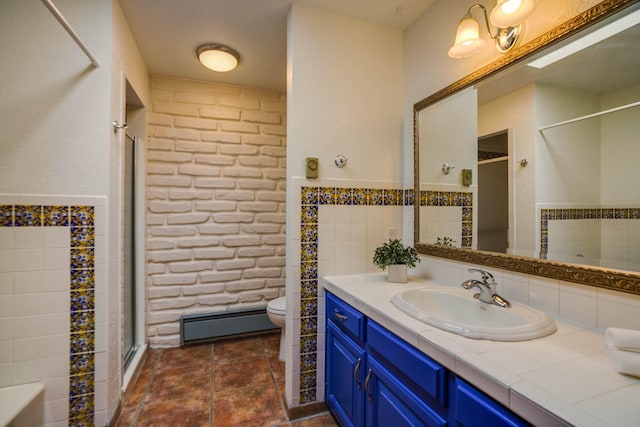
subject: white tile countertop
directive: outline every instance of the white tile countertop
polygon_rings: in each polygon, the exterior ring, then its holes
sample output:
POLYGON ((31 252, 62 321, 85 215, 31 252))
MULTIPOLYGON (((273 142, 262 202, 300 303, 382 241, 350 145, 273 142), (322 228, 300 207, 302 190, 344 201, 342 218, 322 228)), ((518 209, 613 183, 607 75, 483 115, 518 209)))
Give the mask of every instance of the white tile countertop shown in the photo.
POLYGON ((470 339, 438 329, 411 317, 398 309, 390 301, 392 296, 406 289, 444 285, 411 276, 406 284, 389 283, 384 273, 369 274, 324 277, 323 283, 324 289, 331 292, 370 318, 379 323, 533 424, 548 426, 557 425, 635 427, 640 426, 640 378, 622 375, 614 371, 604 353, 604 334, 600 331, 574 325, 555 319, 558 330, 550 336, 529 341, 509 342, 470 339))

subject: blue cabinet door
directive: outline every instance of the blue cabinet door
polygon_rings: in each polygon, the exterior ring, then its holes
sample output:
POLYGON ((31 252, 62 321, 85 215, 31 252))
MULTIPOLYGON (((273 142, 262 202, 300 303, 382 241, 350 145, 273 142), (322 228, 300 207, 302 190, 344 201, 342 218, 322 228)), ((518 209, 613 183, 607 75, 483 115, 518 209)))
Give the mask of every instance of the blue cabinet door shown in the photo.
POLYGON ((335 326, 332 322, 328 322, 326 333, 326 363, 325 400, 341 426, 362 426, 364 413, 363 373, 365 368, 365 353, 363 348, 358 345, 335 326))
POLYGON ((456 426, 473 427, 526 427, 530 425, 509 410, 498 403, 483 393, 459 378, 455 378, 453 391, 454 393, 454 404, 452 408, 452 417, 456 426))
POLYGON ((420 426, 437 427, 446 427, 447 420, 403 384, 371 355, 367 355, 367 373, 364 384, 366 399, 366 427, 416 427, 420 426))

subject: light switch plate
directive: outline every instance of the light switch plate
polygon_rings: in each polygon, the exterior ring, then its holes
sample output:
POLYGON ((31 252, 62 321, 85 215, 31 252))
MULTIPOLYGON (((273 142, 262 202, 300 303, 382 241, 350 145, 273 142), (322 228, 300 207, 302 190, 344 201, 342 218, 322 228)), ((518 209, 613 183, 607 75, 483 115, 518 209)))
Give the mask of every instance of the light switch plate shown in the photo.
POLYGON ((468 186, 472 185, 472 170, 470 169, 462 169, 461 173, 462 177, 462 185, 464 186, 468 186))
POLYGON ((318 173, 319 165, 318 158, 307 157, 306 159, 305 157, 305 174, 306 178, 316 178, 318 177, 318 173))

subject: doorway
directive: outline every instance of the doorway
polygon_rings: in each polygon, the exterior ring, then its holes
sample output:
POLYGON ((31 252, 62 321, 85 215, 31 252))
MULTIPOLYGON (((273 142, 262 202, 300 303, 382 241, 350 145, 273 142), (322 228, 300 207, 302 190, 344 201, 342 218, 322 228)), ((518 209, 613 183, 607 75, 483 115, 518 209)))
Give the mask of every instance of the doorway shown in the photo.
POLYGON ((477 249, 486 251, 502 253, 508 253, 509 207, 509 179, 508 166, 509 162, 508 137, 507 130, 478 138, 478 236, 477 249))

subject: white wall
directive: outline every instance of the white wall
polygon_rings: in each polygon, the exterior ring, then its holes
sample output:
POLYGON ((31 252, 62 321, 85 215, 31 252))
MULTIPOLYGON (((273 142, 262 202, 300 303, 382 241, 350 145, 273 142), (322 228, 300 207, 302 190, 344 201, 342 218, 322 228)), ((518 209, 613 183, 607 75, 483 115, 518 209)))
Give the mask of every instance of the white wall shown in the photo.
MULTIPOLYGON (((402 187, 403 164, 402 159, 402 32, 398 30, 294 4, 288 20, 287 155, 287 255, 286 292, 289 311, 287 318, 287 357, 286 398, 290 407, 323 400, 324 388, 324 296, 318 279, 301 280, 301 187, 348 188, 363 196, 368 189, 389 189, 392 194, 402 187), (304 179, 303 162, 305 157, 319 158, 319 180, 304 179), (349 163, 341 169, 334 165, 334 157, 339 154, 346 156, 349 163)), ((318 232, 317 243, 305 243, 309 270, 318 274, 363 273, 369 269, 373 246, 384 240, 386 228, 394 228, 401 234, 403 206, 362 206, 319 206, 313 220, 307 219, 309 230, 318 232)))
POLYGON ((419 135, 425 143, 420 147, 423 154, 420 158, 420 184, 427 184, 439 184, 451 186, 450 191, 462 191, 466 188, 461 186, 461 169, 471 169, 475 177, 477 173, 478 100, 476 89, 470 88, 448 98, 442 102, 421 111, 419 115, 419 135), (443 163, 447 163, 455 168, 449 174, 445 174, 442 169, 443 163))
MULTIPOLYGON (((477 184, 478 180, 477 155, 478 102, 476 89, 469 88, 450 97, 436 105, 426 108, 419 113, 418 124, 420 139, 428 142, 420 146, 420 162, 418 167, 420 172, 420 191, 472 192, 474 203, 477 207, 477 184), (462 186, 462 169, 472 169, 473 186, 462 186), (453 167, 449 174, 443 173, 443 166, 446 163, 453 167)), ((459 247, 463 246, 462 235, 461 207, 425 206, 420 206, 420 242, 435 243, 438 238, 449 237, 454 241, 453 245, 459 247)), ((473 209, 472 223, 477 227, 477 210, 473 209)), ((473 241, 472 248, 478 243, 473 241)))
POLYGON ((0 25, 2 32, 0 39, 0 53, 3 57, 0 83, 1 103, 0 125, 3 135, 0 147, 0 192, 30 194, 74 194, 106 195, 108 191, 108 167, 110 120, 109 84, 111 57, 111 3, 97 0, 83 1, 58 1, 57 6, 101 63, 100 68, 94 68, 85 55, 41 2, 9 0, 0 3, 0 25))
POLYGON ((288 103, 288 140, 287 167, 289 176, 303 176, 303 158, 318 157, 320 162, 320 177, 341 179, 398 180, 402 177, 402 153, 400 143, 402 135, 402 33, 398 30, 294 4, 290 15, 288 103), (334 157, 343 153, 349 160, 346 167, 339 169, 334 164, 334 157))
MULTIPOLYGON (((640 179, 640 169, 637 163, 640 158, 640 144, 638 144, 638 135, 640 135, 640 107, 636 107, 626 110, 601 116, 601 146, 602 172, 602 204, 609 206, 623 203, 628 207, 633 206, 637 207, 640 203, 640 193, 636 186, 640 179)), ((640 84, 619 91, 602 96, 600 108, 604 110, 636 102, 640 99, 640 84)))
MULTIPOLYGON (((38 1, 7 0, 0 3, 0 53, 3 57, 0 76, 0 127, 4 131, 0 149, 0 193, 4 193, 6 203, 27 203, 31 200, 47 205, 87 204, 96 205, 96 218, 100 220, 100 235, 96 236, 95 261, 96 347, 108 343, 120 343, 120 276, 119 272, 120 222, 121 136, 113 132, 112 120, 123 121, 125 76, 129 80, 142 100, 147 100, 148 77, 144 63, 116 0, 56 0, 55 4, 99 61, 101 66, 94 69, 89 60, 42 3, 38 1)), ((105 345, 103 354, 96 350, 96 401, 94 422, 98 425, 107 424, 119 400, 122 374, 120 345, 105 345)), ((45 422, 63 421, 67 414, 56 409, 54 419, 51 407, 45 422)), ((68 394, 60 399, 69 406, 68 394)))
MULTIPOLYGON (((4 59, 0 76, 0 127, 3 131, 3 141, 0 145, 0 193, 10 193, 3 199, 13 203, 30 203, 59 206, 82 204, 94 206, 101 226, 95 244, 95 282, 90 285, 95 294, 95 330, 95 348, 84 347, 95 361, 95 376, 87 380, 95 392, 93 413, 87 414, 97 425, 108 422, 107 334, 106 241, 104 198, 109 191, 110 115, 110 89, 112 34, 110 1, 57 1, 56 5, 102 65, 94 69, 89 60, 42 3, 11 0, 0 3, 0 53, 4 59)), ((70 402, 70 384, 78 382, 78 376, 72 379, 57 375, 56 362, 43 362, 41 369, 31 371, 48 385, 45 389, 45 422, 49 425, 66 425, 68 418, 74 416, 75 404, 70 402)), ((35 302, 40 296, 47 311, 49 306, 43 302, 61 292, 69 297, 69 274, 66 283, 57 283, 53 290, 44 279, 42 287, 25 288, 25 283, 18 280, 24 273, 19 265, 14 264, 11 273, 14 278, 14 304, 28 296, 33 303, 25 310, 38 310, 35 302)), ((67 344, 66 350, 45 346, 60 330, 59 323, 44 317, 43 324, 53 326, 42 330, 42 360, 53 351, 66 362, 65 376, 69 376, 69 339, 56 341, 67 344)), ((34 256, 32 269, 38 269, 37 252, 50 253, 45 236, 36 248, 32 238, 29 248, 34 256)), ((64 271, 64 252, 68 272, 70 256, 68 247, 55 248, 63 264, 55 264, 64 271)), ((12 250, 15 256, 20 256, 21 233, 35 228, 15 229, 16 245, 12 250)), ((56 231, 69 234, 69 227, 61 227, 56 231)), ((20 310, 17 316, 36 312, 20 310)), ((70 307, 67 300, 67 320, 70 307)))
POLYGON ((598 96, 579 91, 544 85, 536 85, 535 111, 536 159, 534 167, 536 174, 536 202, 541 203, 600 203, 600 120, 596 118, 561 126, 538 132, 537 128, 599 111, 598 96))

